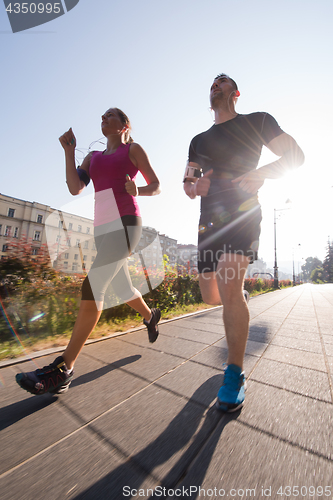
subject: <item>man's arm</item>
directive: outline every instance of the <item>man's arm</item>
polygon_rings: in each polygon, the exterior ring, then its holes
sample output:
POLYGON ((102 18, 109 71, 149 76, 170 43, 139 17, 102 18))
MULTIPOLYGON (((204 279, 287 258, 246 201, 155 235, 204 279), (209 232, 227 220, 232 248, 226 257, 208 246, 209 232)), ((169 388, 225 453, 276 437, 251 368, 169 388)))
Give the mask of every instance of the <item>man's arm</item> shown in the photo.
POLYGON ((278 156, 280 156, 279 159, 271 163, 249 172, 231 181, 234 183, 239 183, 239 187, 250 194, 255 194, 262 185, 266 179, 277 179, 282 177, 287 171, 300 166, 304 163, 304 156, 303 152, 294 139, 289 135, 284 132, 270 141, 267 145, 268 149, 278 156))
POLYGON ((284 132, 270 141, 266 146, 276 155, 281 157, 276 161, 257 169, 261 176, 265 179, 276 179, 282 177, 287 171, 300 166, 304 163, 304 153, 293 138, 284 132))
MULTIPOLYGON (((196 196, 207 196, 209 189, 210 185, 210 181, 209 176, 213 173, 213 169, 208 170, 203 176, 198 178, 194 177, 185 177, 183 186, 186 194, 192 199, 196 198, 196 196)), ((187 167, 193 167, 194 169, 201 170, 199 164, 194 162, 188 162, 187 167)))

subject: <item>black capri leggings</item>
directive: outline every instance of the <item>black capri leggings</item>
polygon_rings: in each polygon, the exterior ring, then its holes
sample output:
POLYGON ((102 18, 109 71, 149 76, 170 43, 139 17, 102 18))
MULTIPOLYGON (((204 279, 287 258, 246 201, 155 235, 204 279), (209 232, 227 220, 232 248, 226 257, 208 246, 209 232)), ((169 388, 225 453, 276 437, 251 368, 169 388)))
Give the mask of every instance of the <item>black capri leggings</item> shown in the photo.
POLYGON ((107 288, 111 283, 115 293, 123 302, 127 302, 141 296, 140 292, 133 287, 129 273, 127 259, 135 249, 140 239, 142 231, 142 222, 140 217, 128 215, 116 220, 111 223, 95 227, 95 243, 97 250, 97 255, 89 272, 82 285, 82 300, 94 300, 97 302, 103 302, 107 288))

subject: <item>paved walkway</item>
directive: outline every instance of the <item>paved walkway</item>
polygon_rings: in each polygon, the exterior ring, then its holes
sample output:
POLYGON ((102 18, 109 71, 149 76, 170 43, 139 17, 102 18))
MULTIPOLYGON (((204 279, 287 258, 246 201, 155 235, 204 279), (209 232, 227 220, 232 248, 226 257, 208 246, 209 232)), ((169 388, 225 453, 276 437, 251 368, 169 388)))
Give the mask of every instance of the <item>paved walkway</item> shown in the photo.
MULTIPOLYGON (((76 365, 76 375, 68 393, 62 396, 31 396, 19 388, 14 381, 15 373, 34 369, 33 362, 24 362, 1 368, 0 372, 1 398, 0 496, 2 500, 104 499, 151 498, 153 489, 157 498, 218 498, 333 499, 333 400, 332 396, 333 370, 333 285, 303 285, 250 299, 251 323, 245 361, 248 386, 245 407, 235 414, 225 415, 214 408, 215 398, 222 379, 222 366, 227 354, 220 308, 161 324, 159 340, 151 346, 143 330, 85 346, 76 365)), ((54 354, 36 360, 40 367, 54 359, 54 354)))

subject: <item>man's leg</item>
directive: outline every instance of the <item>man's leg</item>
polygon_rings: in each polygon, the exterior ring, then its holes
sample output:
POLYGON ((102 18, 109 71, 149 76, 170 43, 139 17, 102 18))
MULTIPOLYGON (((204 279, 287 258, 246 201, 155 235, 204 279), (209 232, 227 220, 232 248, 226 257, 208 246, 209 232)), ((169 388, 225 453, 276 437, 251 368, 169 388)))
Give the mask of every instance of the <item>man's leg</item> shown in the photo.
POLYGON ((218 264, 216 274, 216 281, 223 306, 223 317, 228 347, 228 364, 233 364, 243 369, 243 363, 249 327, 249 312, 246 301, 243 294, 243 285, 246 271, 249 264, 249 259, 243 255, 233 254, 225 254, 221 256, 218 264))
POLYGON ((204 302, 211 305, 222 305, 222 303, 216 279, 216 272, 208 272, 199 274, 199 284, 202 297, 204 302))
POLYGON ((218 392, 217 399, 217 408, 226 412, 230 412, 238 410, 243 404, 245 396, 245 376, 243 370, 243 363, 248 333, 249 319, 249 313, 246 301, 243 294, 243 284, 246 271, 249 261, 246 257, 235 254, 224 254, 219 260, 214 279, 211 282, 211 295, 216 296, 216 288, 223 306, 223 317, 225 328, 228 347, 228 365, 225 369, 223 383, 218 392))

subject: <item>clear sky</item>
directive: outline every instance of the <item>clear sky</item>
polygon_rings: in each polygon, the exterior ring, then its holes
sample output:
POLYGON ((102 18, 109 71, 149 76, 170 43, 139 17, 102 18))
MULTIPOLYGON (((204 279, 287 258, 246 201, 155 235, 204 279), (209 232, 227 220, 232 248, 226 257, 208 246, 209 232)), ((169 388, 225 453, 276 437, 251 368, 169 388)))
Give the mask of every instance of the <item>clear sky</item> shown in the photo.
MULTIPOLYGON (((12 34, 3 3, 0 7, 1 79, 1 193, 92 217, 93 211, 92 185, 86 189, 86 196, 72 198, 65 183, 64 156, 58 137, 71 126, 76 134, 80 160, 92 142, 101 138, 100 117, 111 106, 121 107, 131 119, 134 139, 146 150, 161 182, 162 192, 158 197, 139 199, 144 225, 151 226, 182 243, 196 243, 199 202, 187 199, 181 187, 190 138, 213 125, 213 118, 209 110, 209 88, 217 73, 226 72, 237 81, 241 94, 237 107, 239 114, 265 110, 275 117, 284 131, 292 135, 306 153, 306 163, 290 176, 278 181, 267 181, 260 193, 263 215, 260 255, 269 264, 273 259, 273 208, 283 209, 287 199, 292 200, 291 209, 281 211, 277 226, 279 260, 291 260, 293 249, 297 261, 312 255, 324 259, 328 235, 333 239, 332 99, 333 70, 332 63, 333 33, 332 29, 333 5, 332 0, 280 0, 276 2, 265 0, 155 0, 128 0, 123 2, 106 0, 80 0, 79 4, 65 15, 51 22, 24 32, 12 34)), ((272 156, 264 152, 260 163, 269 162, 272 156)))

